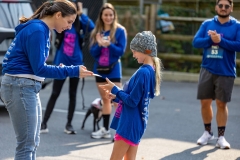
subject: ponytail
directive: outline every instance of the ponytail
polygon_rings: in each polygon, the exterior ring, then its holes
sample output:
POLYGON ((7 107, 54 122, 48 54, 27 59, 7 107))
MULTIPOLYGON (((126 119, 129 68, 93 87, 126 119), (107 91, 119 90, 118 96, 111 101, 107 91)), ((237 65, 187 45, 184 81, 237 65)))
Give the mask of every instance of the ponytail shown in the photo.
POLYGON ((161 95, 160 94, 160 87, 162 79, 162 74, 163 66, 161 60, 157 57, 152 57, 155 67, 155 82, 156 80, 155 89, 155 96, 161 95))

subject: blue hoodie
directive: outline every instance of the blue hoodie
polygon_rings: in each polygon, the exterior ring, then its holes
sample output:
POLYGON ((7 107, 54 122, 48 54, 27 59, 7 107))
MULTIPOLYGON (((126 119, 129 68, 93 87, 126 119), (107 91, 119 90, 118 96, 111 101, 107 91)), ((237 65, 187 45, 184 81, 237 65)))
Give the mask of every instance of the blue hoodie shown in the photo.
POLYGON ((133 75, 128 82, 124 84, 123 90, 119 89, 115 85, 111 91, 111 93, 115 94, 116 96, 115 102, 120 102, 114 116, 110 127, 116 130, 116 133, 125 138, 136 144, 140 143, 140 140, 144 133, 147 126, 149 111, 150 98, 153 99, 154 95, 156 82, 155 81, 155 72, 152 67, 153 66, 147 65, 142 65, 133 75))
POLYGON ((206 69, 213 74, 217 75, 224 76, 236 77, 236 52, 240 52, 240 23, 235 18, 231 17, 229 21, 223 24, 221 24, 218 20, 218 16, 215 16, 214 18, 204 21, 195 36, 193 40, 193 46, 197 48, 203 48, 203 54, 201 67, 206 69), (212 41, 210 36, 208 34, 209 29, 210 30, 216 30, 217 33, 221 35, 221 39, 220 43, 216 44, 212 41))
MULTIPOLYGON (((79 38, 80 35, 78 34, 74 25, 73 25, 71 29, 69 30, 64 31, 64 37, 60 47, 56 52, 56 55, 54 59, 54 63, 55 65, 59 65, 61 63, 68 66, 69 65, 83 65, 83 55, 82 50, 79 44, 80 39, 79 38)), ((91 32, 95 26, 91 19, 86 15, 85 14, 81 14, 81 15, 79 18, 83 31, 82 35, 83 34, 85 34, 87 32, 91 32), (86 28, 88 28, 88 31, 86 31, 86 28)))
POLYGON ((12 74, 28 74, 35 75, 40 77, 51 78, 63 79, 67 77, 79 77, 79 66, 67 66, 63 67, 48 65, 45 62, 49 55, 50 41, 49 42, 50 32, 48 26, 42 21, 38 19, 35 19, 19 25, 15 28, 16 34, 14 39, 7 51, 3 60, 3 64, 2 65, 3 69, 2 71, 4 75, 5 73, 12 74))
MULTIPOLYGON (((97 44, 97 43, 92 45, 90 49, 90 52, 93 57, 94 57, 95 61, 94 67, 93 70, 94 73, 99 74, 96 69, 96 66, 97 68, 99 62, 101 62, 101 59, 105 59, 105 63, 106 61, 108 64, 108 65, 112 64, 117 61, 122 57, 125 52, 126 47, 127 43, 127 37, 125 28, 121 26, 120 26, 116 29, 115 38, 115 42, 110 44, 107 48, 102 47, 97 44), (103 55, 107 52, 108 55, 107 56, 103 55)), ((112 78, 122 78, 122 71, 121 64, 119 61, 113 68, 110 74, 101 74, 103 78, 107 78, 105 77, 112 78)), ((107 31, 102 33, 105 37, 110 35, 110 31, 107 31)))

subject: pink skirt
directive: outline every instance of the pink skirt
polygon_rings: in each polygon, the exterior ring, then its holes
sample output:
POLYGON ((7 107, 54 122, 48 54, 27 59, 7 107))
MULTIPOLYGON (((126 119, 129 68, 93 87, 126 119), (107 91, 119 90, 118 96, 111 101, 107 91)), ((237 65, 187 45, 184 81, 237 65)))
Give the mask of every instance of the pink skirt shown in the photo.
POLYGON ((137 146, 140 144, 136 144, 130 141, 125 138, 124 138, 118 134, 115 134, 114 139, 115 141, 122 140, 128 144, 132 146, 137 146))

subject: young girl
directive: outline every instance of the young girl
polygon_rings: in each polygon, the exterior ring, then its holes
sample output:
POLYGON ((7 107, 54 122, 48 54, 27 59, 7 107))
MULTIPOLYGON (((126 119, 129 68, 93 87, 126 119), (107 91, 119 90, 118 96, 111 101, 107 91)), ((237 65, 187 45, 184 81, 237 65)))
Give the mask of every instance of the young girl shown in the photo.
POLYGON ((161 68, 161 60, 157 57, 156 40, 155 36, 153 35, 151 31, 144 31, 137 34, 133 39, 130 44, 130 48, 133 52, 133 56, 139 63, 143 64, 133 75, 127 83, 123 86, 123 90, 119 88, 106 77, 107 84, 99 86, 105 91, 107 97, 118 103, 118 107, 116 111, 110 127, 116 130, 114 145, 111 157, 111 160, 120 160, 124 157, 125 160, 135 160, 136 155, 139 143, 145 131, 147 125, 149 113, 149 108, 150 98, 152 99, 160 94, 161 68))
POLYGON ((42 115, 41 101, 40 100, 39 92, 41 88, 41 82, 44 81, 44 77, 51 78, 63 79, 67 77, 80 77, 91 76, 93 73, 87 70, 86 67, 80 65, 70 66, 57 66, 47 65, 45 62, 48 56, 50 45, 49 37, 50 35, 50 30, 54 29, 59 33, 65 30, 71 29, 73 23, 77 14, 77 10, 73 3, 67 0, 56 0, 54 1, 48 1, 42 4, 30 18, 24 17, 20 18, 20 24, 15 28, 16 32, 15 37, 5 55, 3 62, 3 77, 1 83, 1 90, 0 95, 8 111, 15 132, 15 136, 17 140, 17 145, 15 153, 15 160, 35 160, 37 147, 39 146, 40 140, 40 130, 42 115))
MULTIPOLYGON (((98 86, 107 83, 105 79, 107 77, 119 87, 121 87, 122 70, 120 58, 124 54, 127 42, 126 30, 123 26, 118 23, 117 18, 117 13, 112 4, 108 3, 105 3, 100 10, 98 18, 96 22, 96 26, 91 33, 90 53, 94 57, 95 61, 93 72, 102 76, 103 77, 96 77, 96 82, 101 98, 103 101, 103 107, 102 111, 103 121, 103 127, 99 130, 91 134, 92 138, 111 138, 111 136, 109 128, 110 116, 112 109, 112 105, 109 99, 105 98, 104 93, 98 86), (111 72, 107 73, 103 73, 96 68, 100 66, 106 67, 111 65, 113 66, 111 72)), ((117 107, 117 103, 115 106, 117 107)))

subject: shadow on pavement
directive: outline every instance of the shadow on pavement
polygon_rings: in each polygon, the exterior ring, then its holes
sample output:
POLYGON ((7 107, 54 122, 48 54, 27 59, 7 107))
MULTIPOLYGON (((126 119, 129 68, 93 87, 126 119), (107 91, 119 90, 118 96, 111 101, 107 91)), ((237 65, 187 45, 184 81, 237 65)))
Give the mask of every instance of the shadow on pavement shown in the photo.
POLYGON ((217 148, 213 148, 209 150, 208 150, 195 154, 191 153, 193 152, 200 149, 200 148, 204 146, 198 146, 196 147, 195 147, 185 150, 181 152, 170 155, 160 159, 158 160, 185 160, 187 156, 189 160, 202 160, 208 157, 207 155, 210 153, 212 153, 216 151, 217 150, 218 150, 217 148))

